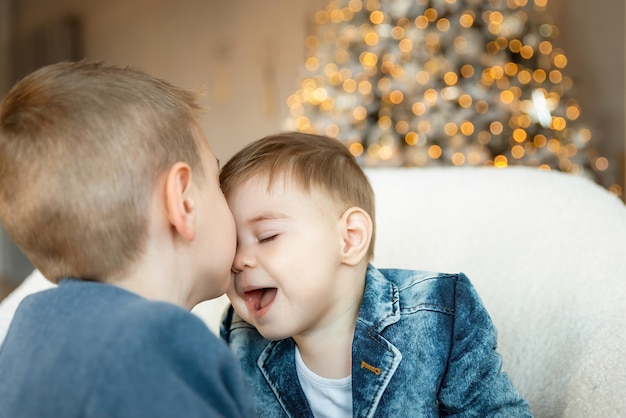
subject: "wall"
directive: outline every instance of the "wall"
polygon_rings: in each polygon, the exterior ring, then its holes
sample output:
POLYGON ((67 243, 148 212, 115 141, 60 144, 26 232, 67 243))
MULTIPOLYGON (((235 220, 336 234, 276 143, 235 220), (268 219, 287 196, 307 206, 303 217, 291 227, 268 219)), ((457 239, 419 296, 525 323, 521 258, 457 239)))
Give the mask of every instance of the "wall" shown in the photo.
MULTIPOLYGON (((91 0, 17 0, 17 32, 22 35, 60 16, 70 13, 78 15, 84 23, 86 54, 90 58, 137 66, 187 88, 205 85, 208 91, 207 102, 210 110, 202 123, 219 159, 226 159, 249 140, 280 129, 287 112, 284 99, 297 87, 296 80, 305 54, 303 41, 312 13, 326 5, 328 0, 268 0, 260 1, 238 0, 221 1, 193 0, 110 0, 106 2, 91 0)), ((623 155, 625 146, 624 117, 624 0, 550 0, 549 11, 562 33, 555 43, 563 48, 570 61, 566 73, 574 79, 575 94, 583 110, 583 118, 593 123, 601 142, 600 147, 605 154, 623 155)))
POLYGON ((313 12, 326 4, 326 0, 265 0, 261 2, 241 0, 217 1, 195 0, 114 0, 103 2, 92 0, 19 0, 17 36, 23 36, 33 29, 67 13, 77 14, 83 21, 85 51, 88 58, 138 67, 186 88, 206 87, 206 100, 209 110, 203 120, 203 126, 218 158, 225 160, 250 140, 280 129, 288 113, 283 100, 297 87, 296 80, 305 52, 303 43, 308 19, 313 12))
MULTIPOLYGON (((285 98, 298 87, 297 80, 305 53, 303 40, 310 27, 311 14, 327 5, 327 0, 227 0, 107 0, 0 0, 0 57, 6 57, 6 31, 13 23, 17 38, 23 38, 34 30, 69 14, 77 15, 83 23, 85 53, 88 58, 138 67, 186 88, 206 87, 208 112, 201 122, 216 154, 223 161, 252 139, 280 130, 287 115, 285 98), (10 17, 10 2, 15 6, 15 20, 10 17)), ((566 73, 574 79, 577 97, 583 110, 583 118, 593 124, 597 137, 601 138, 600 149, 606 155, 612 155, 623 164, 625 151, 624 116, 624 0, 550 0, 549 10, 562 33, 555 43, 563 48, 570 61, 566 73)), ((10 84, 5 69, 8 60, 0 59, 0 94, 4 94, 10 84)), ((10 245, 0 232, 0 254, 6 259, 4 246, 10 245)))

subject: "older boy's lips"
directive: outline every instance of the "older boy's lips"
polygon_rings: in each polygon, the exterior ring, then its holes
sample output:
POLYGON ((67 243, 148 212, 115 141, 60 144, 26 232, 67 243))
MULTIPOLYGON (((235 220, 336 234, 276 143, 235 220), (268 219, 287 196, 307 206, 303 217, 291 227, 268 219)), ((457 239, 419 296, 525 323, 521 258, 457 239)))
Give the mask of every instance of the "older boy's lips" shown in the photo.
POLYGON ((243 297, 250 313, 254 316, 259 317, 266 313, 277 295, 277 288, 260 288, 244 292, 243 297))

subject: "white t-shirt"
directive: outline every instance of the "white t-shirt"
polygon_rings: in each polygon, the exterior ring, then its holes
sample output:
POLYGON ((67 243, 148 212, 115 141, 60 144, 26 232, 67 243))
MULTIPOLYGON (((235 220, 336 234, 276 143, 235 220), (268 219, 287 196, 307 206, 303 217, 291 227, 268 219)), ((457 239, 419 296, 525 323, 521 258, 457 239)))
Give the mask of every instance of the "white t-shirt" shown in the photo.
POLYGON ((351 376, 338 379, 333 379, 321 377, 310 370, 304 363, 297 347, 295 348, 295 356, 297 372, 300 384, 305 394, 315 418, 340 418, 344 417, 348 418, 352 418, 352 385, 351 376))

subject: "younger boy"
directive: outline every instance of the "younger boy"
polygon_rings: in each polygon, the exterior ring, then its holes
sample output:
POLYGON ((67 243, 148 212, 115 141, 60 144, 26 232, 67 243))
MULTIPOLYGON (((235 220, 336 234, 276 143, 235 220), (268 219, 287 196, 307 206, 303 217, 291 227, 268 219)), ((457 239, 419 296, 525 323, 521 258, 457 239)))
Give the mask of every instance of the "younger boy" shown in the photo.
POLYGON ((369 263, 373 256, 375 224, 374 195, 368 180, 346 147, 336 139, 300 133, 284 133, 255 141, 236 154, 221 170, 220 181, 236 223, 238 244, 233 266, 234 278, 227 293, 232 305, 224 320, 221 333, 236 354, 253 389, 257 409, 265 417, 351 417, 502 416, 523 417, 531 415, 528 406, 501 370, 494 327, 473 286, 465 275, 401 270, 379 270, 369 263))
POLYGON ((60 286, 26 297, 19 307, 0 351, 0 417, 248 417, 254 415, 247 384, 227 346, 209 331, 201 320, 188 311, 197 303, 223 294, 228 285, 235 248, 234 222, 218 184, 218 164, 196 120, 200 110, 195 95, 136 70, 85 62, 55 64, 35 71, 16 84, 0 105, 0 223, 44 276, 60 286))

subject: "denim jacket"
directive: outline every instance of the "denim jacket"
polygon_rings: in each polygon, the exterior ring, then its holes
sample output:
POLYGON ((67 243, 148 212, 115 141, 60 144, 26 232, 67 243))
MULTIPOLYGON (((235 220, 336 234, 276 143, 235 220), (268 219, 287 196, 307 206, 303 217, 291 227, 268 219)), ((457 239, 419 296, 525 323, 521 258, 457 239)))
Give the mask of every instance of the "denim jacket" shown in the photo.
MULTIPOLYGON (((352 389, 354 417, 431 417, 444 416, 467 417, 532 417, 528 404, 516 390, 505 373, 501 372, 501 358, 496 351, 496 332, 491 320, 472 284, 464 274, 447 274, 393 269, 379 270, 370 265, 367 270, 365 290, 356 325, 352 348, 352 389)), ((300 386, 295 365, 294 342, 291 338, 277 341, 266 340, 250 325, 237 316, 231 306, 222 323, 221 335, 229 344, 240 361, 253 390, 257 410, 262 417, 313 417, 306 398, 300 386)))

